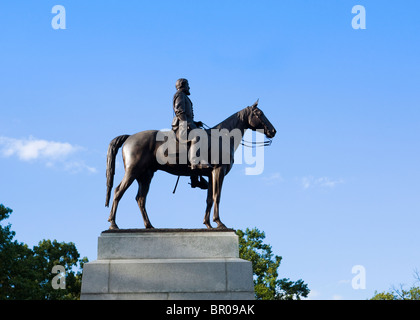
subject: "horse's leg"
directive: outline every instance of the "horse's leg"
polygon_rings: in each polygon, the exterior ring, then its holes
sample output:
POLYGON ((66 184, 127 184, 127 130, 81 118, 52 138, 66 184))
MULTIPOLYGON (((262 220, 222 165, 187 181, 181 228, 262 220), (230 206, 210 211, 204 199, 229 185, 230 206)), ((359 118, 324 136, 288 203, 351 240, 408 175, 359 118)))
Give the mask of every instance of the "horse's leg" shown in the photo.
POLYGON ((203 223, 208 227, 206 228, 212 228, 211 224, 210 223, 210 212, 213 205, 213 193, 212 180, 212 176, 209 176, 209 183, 207 193, 206 205, 207 204, 203 223))
POLYGON ((121 182, 116 188, 114 192, 114 197, 112 206, 110 214, 108 221, 112 223, 109 229, 118 229, 118 227, 115 222, 115 218, 118 205, 118 204, 125 192, 130 186, 134 180, 134 176, 131 169, 127 169, 123 178, 121 182))
POLYGON ((219 214, 219 206, 221 194, 221 191, 224 178, 224 170, 223 166, 222 166, 213 170, 212 175, 213 189, 214 213, 213 217, 213 221, 217 223, 217 228, 222 229, 226 228, 226 226, 220 221, 219 214))
POLYGON ((151 224, 149 220, 147 212, 145 207, 147 194, 149 190, 150 184, 154 174, 152 171, 147 171, 138 179, 137 180, 139 184, 139 190, 136 199, 138 203, 144 222, 145 228, 149 229, 150 228, 154 228, 151 224))

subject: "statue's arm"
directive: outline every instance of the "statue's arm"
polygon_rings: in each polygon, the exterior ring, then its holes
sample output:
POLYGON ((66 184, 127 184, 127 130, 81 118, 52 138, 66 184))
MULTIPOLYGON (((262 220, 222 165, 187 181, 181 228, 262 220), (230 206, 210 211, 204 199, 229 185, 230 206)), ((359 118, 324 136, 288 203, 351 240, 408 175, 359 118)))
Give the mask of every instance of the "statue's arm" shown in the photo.
POLYGON ((174 108, 175 114, 180 121, 187 121, 187 118, 185 112, 185 107, 186 103, 185 98, 183 95, 178 95, 176 98, 174 105, 174 108))

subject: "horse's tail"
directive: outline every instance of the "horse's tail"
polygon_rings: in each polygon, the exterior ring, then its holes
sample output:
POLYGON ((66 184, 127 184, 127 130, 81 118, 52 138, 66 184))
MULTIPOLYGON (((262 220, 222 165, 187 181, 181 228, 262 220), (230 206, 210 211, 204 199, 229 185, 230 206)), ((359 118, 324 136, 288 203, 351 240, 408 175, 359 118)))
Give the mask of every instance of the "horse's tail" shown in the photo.
POLYGON ((115 170, 115 161, 118 151, 130 135, 122 135, 113 139, 110 143, 108 148, 107 157, 107 167, 106 172, 107 184, 107 188, 106 201, 105 206, 108 207, 109 205, 110 197, 113 185, 115 170))

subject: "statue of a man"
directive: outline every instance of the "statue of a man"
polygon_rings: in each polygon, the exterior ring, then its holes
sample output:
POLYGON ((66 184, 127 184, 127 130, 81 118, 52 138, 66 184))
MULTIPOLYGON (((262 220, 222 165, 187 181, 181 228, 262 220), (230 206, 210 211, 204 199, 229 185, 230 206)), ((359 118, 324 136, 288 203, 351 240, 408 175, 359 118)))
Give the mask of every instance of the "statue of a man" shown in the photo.
MULTIPOLYGON (((183 138, 187 138, 190 131, 194 129, 201 128, 203 124, 201 121, 197 122, 194 119, 193 105, 189 97, 190 93, 190 87, 187 79, 181 78, 176 81, 176 87, 177 91, 174 95, 173 100, 173 107, 175 114, 172 123, 172 128, 180 141, 184 143, 188 141, 182 141, 183 138)), ((197 139, 196 137, 191 140, 191 145, 188 154, 192 170, 210 168, 210 164, 202 161, 200 162, 196 155, 198 150, 197 145, 197 139)), ((208 182, 202 177, 198 180, 198 174, 191 174, 191 185, 193 188, 198 187, 202 189, 208 189, 208 182)))

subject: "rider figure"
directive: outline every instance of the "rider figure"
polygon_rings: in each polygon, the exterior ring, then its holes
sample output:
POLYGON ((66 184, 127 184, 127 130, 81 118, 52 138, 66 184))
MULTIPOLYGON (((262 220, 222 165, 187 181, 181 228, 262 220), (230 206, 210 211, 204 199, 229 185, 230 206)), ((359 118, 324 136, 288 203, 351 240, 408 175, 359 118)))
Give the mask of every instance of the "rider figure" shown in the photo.
MULTIPOLYGON (((187 79, 180 78, 176 82, 176 87, 177 91, 174 95, 173 100, 173 107, 175 114, 172 123, 172 127, 181 143, 182 140, 187 138, 189 132, 194 129, 201 128, 204 124, 200 121, 194 121, 193 105, 188 96, 190 95, 190 87, 187 79)), ((197 136, 191 140, 190 149, 188 155, 192 170, 201 169, 206 169, 212 167, 207 163, 202 161, 200 162, 196 155, 197 151, 197 136)), ((208 182, 201 176, 199 181, 198 179, 199 175, 194 173, 191 176, 191 188, 199 187, 202 189, 208 189, 208 182)))

